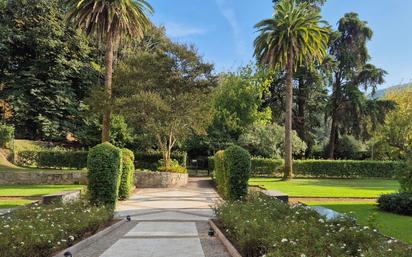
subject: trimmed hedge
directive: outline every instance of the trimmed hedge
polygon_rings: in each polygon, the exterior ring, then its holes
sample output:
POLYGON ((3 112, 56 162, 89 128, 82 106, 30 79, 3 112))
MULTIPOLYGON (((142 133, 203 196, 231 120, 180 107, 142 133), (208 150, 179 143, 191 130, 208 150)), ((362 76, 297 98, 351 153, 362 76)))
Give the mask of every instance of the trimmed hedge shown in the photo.
MULTIPOLYGON (((134 151, 135 157, 135 163, 136 169, 145 169, 155 171, 157 170, 159 163, 159 161, 163 159, 163 156, 161 152, 144 152, 136 151, 135 153, 134 151)), ((186 167, 187 159, 187 153, 185 152, 174 152, 171 156, 172 159, 178 161, 178 162, 181 166, 186 167)))
POLYGON ((10 143, 14 138, 14 127, 8 125, 2 124, 0 124, 0 148, 5 148, 9 142, 10 143))
POLYGON ((51 151, 26 151, 21 151, 16 153, 16 164, 20 166, 28 167, 47 168, 69 168, 82 169, 87 167, 87 159, 88 151, 51 151))
POLYGON ((214 179, 216 183, 216 186, 218 191, 224 199, 228 199, 229 195, 228 191, 229 187, 228 183, 229 183, 227 171, 224 166, 224 151, 219 151, 215 154, 214 159, 214 179))
POLYGON ((384 161, 364 161, 342 160, 303 160, 301 161, 294 161, 294 174, 302 176, 324 178, 332 177, 335 178, 358 178, 365 177, 388 178, 394 178, 408 166, 404 162, 384 161))
POLYGON ((106 143, 100 144, 90 149, 87 162, 88 172, 88 191, 90 195, 90 199, 92 203, 100 205, 101 204, 114 208, 118 197, 118 192, 120 184, 122 168, 122 155, 120 149, 107 142, 106 143))
MULTIPOLYGON (((405 162, 389 161, 365 161, 343 160, 295 160, 293 169, 294 175, 301 177, 332 178, 359 178, 366 177, 389 178, 396 178, 399 174, 407 169, 407 165, 405 162)), ((283 160, 259 158, 251 158, 251 176, 271 176, 281 174, 283 167, 283 160)), ((215 164, 214 157, 209 157, 209 169, 213 170, 215 164)), ((406 177, 405 182, 412 179, 410 177, 406 177)))
POLYGON ((120 185, 118 194, 118 198, 121 200, 129 199, 130 193, 133 189, 134 185, 134 173, 135 169, 134 162, 134 155, 132 151, 128 149, 122 149, 122 172, 120 185))
POLYGON ((224 199, 234 201, 239 200, 246 196, 248 191, 248 182, 250 175, 251 163, 251 159, 250 155, 248 151, 238 146, 231 146, 224 151, 217 152, 215 156, 214 169, 214 173, 215 179, 217 186, 218 191, 224 199))
POLYGON ((381 210, 385 211, 399 214, 412 216, 412 193, 407 193, 403 192, 405 193, 386 194, 381 196, 378 200, 378 206, 381 210))

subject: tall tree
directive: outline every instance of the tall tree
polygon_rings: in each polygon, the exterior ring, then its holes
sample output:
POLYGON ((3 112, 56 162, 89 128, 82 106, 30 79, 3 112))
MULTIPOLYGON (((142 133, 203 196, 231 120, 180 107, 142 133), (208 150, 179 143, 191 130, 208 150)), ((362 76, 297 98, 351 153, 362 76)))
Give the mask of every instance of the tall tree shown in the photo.
MULTIPOLYGON (((362 124, 368 117, 375 116, 381 116, 386 109, 385 106, 391 107, 387 103, 376 100, 368 100, 364 91, 369 90, 374 94, 376 87, 384 82, 385 71, 374 66, 368 63, 370 59, 367 47, 367 43, 372 37, 373 33, 366 21, 360 20, 358 14, 354 13, 349 13, 339 20, 338 35, 330 49, 330 53, 334 58, 336 64, 333 72, 332 93, 329 103, 329 114, 331 118, 330 136, 328 154, 330 159, 334 159, 335 147, 338 142, 340 134, 348 133, 356 135, 361 134, 362 124), (381 108, 368 108, 366 107, 381 106, 381 108), (383 112, 379 115, 375 112, 380 110, 383 112)), ((378 121, 376 118, 372 121, 378 121)))
POLYGON ((313 61, 322 62, 326 54, 329 38, 329 28, 321 26, 322 22, 319 10, 310 4, 306 3, 297 4, 294 0, 281 0, 276 6, 276 11, 273 18, 261 21, 255 26, 260 34, 256 39, 254 43, 255 47, 255 55, 259 64, 282 69, 286 72, 286 99, 285 122, 285 168, 284 179, 288 179, 292 178, 292 117, 293 91, 293 75, 297 68, 304 63, 309 63, 313 61))
POLYGON ((75 26, 84 30, 86 34, 95 36, 97 40, 105 43, 106 52, 105 57, 105 89, 106 97, 108 102, 103 111, 102 143, 110 140, 110 126, 111 106, 110 102, 112 97, 112 84, 113 62, 115 47, 124 36, 132 37, 136 39, 142 38, 146 29, 152 24, 146 14, 154 12, 149 3, 144 0, 113 0, 109 1, 105 0, 67 0, 68 8, 68 20, 72 22, 75 26))
POLYGON ((91 64, 96 58, 97 49, 90 45, 85 37, 66 24, 65 19, 65 9, 60 0, 13 0, 13 1, 0 1, 0 109, 2 109, 4 121, 15 126, 16 136, 20 138, 51 140, 64 140, 68 133, 73 133, 78 123, 81 112, 81 103, 88 94, 90 89, 98 80, 98 74, 91 64))

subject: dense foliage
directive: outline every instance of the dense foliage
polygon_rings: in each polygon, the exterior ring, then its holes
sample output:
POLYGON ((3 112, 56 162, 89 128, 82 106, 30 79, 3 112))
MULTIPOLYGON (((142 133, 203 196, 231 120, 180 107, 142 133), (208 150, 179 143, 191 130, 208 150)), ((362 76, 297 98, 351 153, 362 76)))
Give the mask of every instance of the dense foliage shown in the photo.
POLYGON ((127 118, 128 123, 132 125, 138 133, 148 134, 156 144, 157 148, 162 152, 166 167, 170 165, 172 151, 177 144, 192 134, 204 134, 210 116, 207 99, 215 84, 215 78, 212 72, 213 66, 203 61, 193 47, 171 42, 165 35, 164 30, 154 29, 148 33, 141 46, 127 51, 127 57, 119 65, 115 73, 115 83, 117 87, 115 91, 117 110, 127 118), (150 48, 146 49, 146 44, 150 44, 150 48))
POLYGON ((59 169, 63 168, 82 169, 87 167, 87 159, 88 151, 78 151, 48 150, 36 151, 26 150, 22 151, 16 152, 16 158, 15 162, 20 166, 26 167, 45 168, 54 168, 59 169))
POLYGON ((134 187, 134 174, 135 170, 134 161, 134 155, 132 151, 128 149, 123 149, 121 150, 122 158, 122 166, 121 179, 118 193, 118 197, 120 200, 124 200, 128 198, 129 198, 130 194, 134 187))
POLYGON ((302 206, 291 206, 275 199, 257 195, 252 195, 245 201, 226 202, 217 207, 216 212, 218 223, 243 256, 248 257, 258 257, 265 256, 276 257, 280 256, 287 257, 305 256, 309 257, 328 256, 351 257, 363 256, 368 257, 383 256, 406 257, 412 255, 412 247, 385 237, 375 230, 357 225, 352 219, 342 218, 335 220, 327 221, 314 211, 302 206))
MULTIPOLYGON (((248 150, 252 155, 257 156, 269 158, 282 158, 284 146, 284 128, 276 124, 269 124, 265 125, 261 123, 256 123, 245 130, 245 132, 240 136, 238 140, 238 144, 248 150)), ((300 139, 294 130, 292 134, 292 138, 293 152, 294 156, 303 156, 305 152, 307 147, 305 142, 300 139)))
POLYGON ((233 201, 241 199, 247 195, 248 191, 248 181, 250 176, 251 162, 251 158, 249 153, 244 149, 238 146, 230 146, 224 151, 218 152, 215 156, 215 176, 218 190, 225 199, 233 201))
POLYGON ((88 174, 88 190, 91 202, 95 204, 103 204, 114 208, 118 197, 118 190, 120 185, 122 168, 122 157, 120 149, 106 142, 106 143, 101 144, 94 147, 89 150, 87 162, 88 174))
POLYGON ((382 195, 378 200, 378 206, 381 210, 385 211, 399 214, 412 216, 412 193, 402 192, 403 193, 388 194, 382 195))
POLYGON ((14 1, 5 1, 6 5, 0 7, 0 80, 1 99, 9 115, 2 115, 7 122, 15 126, 17 138, 22 138, 57 140, 64 140, 69 132, 73 133, 80 127, 86 125, 81 122, 82 102, 89 93, 91 87, 97 83, 99 79, 97 69, 99 61, 97 48, 90 45, 88 41, 65 22, 65 9, 61 0, 16 0, 14 1))
MULTIPOLYGON (((136 151, 134 152, 135 158, 135 165, 137 169, 146 169, 154 171, 156 171, 159 165, 159 162, 162 160, 163 156, 161 152, 155 151, 142 152, 140 151, 136 151)), ((172 153, 171 158, 173 160, 177 161, 180 166, 186 167, 187 159, 187 154, 184 152, 177 152, 177 151, 172 153)))
POLYGON ((39 206, 35 205, 30 207, 22 208, 8 215, 0 216, 0 225, 1 229, 0 238, 0 257, 39 257, 50 256, 57 251, 62 250, 72 245, 76 242, 96 232, 107 224, 112 218, 113 214, 110 208, 92 206, 86 202, 81 201, 65 205, 39 206))
POLYGON ((8 125, 2 124, 0 124, 0 148, 4 148, 8 146, 8 144, 12 142, 14 138, 14 127, 8 125))

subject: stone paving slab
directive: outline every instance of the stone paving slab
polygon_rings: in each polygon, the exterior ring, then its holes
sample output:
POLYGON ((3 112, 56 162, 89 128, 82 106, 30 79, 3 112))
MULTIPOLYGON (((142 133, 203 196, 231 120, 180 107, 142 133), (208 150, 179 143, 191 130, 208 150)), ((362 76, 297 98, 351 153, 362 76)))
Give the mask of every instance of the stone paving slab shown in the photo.
POLYGON ((197 237, 198 233, 195 222, 141 222, 126 234, 125 237, 149 237, 147 236, 154 237, 168 237, 166 236, 173 237, 197 237))
POLYGON ((151 238, 149 239, 122 239, 117 242, 100 257, 205 257, 199 238, 163 238, 159 239, 151 238))

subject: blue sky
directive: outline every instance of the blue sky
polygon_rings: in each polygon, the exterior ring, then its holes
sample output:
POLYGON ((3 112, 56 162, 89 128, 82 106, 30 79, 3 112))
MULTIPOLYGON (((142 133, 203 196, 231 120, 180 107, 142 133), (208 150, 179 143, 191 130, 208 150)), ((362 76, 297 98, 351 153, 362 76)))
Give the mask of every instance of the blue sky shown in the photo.
MULTIPOLYGON (((205 60, 215 64, 217 71, 229 71, 236 70, 239 66, 247 64, 253 59, 253 41, 256 36, 253 26, 259 21, 272 15, 273 11, 271 0, 149 0, 155 9, 155 13, 152 19, 156 24, 166 26, 168 35, 174 40, 185 43, 194 44, 205 60)), ((385 83, 381 88, 401 83, 412 82, 412 21, 411 17, 412 11, 412 0, 328 0, 322 11, 323 18, 335 27, 337 22, 345 13, 353 11, 359 13, 361 19, 368 21, 375 34, 369 45, 370 54, 372 58, 372 63, 388 72, 385 83)))

